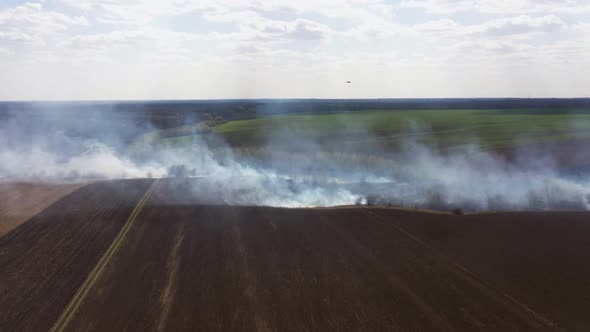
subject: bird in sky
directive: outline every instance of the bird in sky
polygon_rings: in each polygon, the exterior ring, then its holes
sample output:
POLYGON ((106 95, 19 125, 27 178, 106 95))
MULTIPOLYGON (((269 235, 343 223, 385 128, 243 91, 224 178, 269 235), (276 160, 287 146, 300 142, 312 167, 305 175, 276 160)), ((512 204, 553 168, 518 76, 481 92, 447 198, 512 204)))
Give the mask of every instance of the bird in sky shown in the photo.
POLYGON ((346 81, 343 83, 347 84, 351 84, 351 81, 346 81))

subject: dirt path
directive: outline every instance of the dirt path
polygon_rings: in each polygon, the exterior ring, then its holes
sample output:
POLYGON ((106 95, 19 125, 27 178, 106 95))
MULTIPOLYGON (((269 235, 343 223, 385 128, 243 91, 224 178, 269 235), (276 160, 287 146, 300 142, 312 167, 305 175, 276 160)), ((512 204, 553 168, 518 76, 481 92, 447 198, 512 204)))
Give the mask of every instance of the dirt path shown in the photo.
POLYGON ((62 331, 68 326, 69 322, 85 299, 88 293, 100 277, 107 265, 125 240, 126 235, 132 227, 146 202, 152 193, 158 187, 159 179, 156 179, 137 204, 127 220, 109 247, 99 260, 87 277, 83 284, 80 286, 50 331, 62 331))

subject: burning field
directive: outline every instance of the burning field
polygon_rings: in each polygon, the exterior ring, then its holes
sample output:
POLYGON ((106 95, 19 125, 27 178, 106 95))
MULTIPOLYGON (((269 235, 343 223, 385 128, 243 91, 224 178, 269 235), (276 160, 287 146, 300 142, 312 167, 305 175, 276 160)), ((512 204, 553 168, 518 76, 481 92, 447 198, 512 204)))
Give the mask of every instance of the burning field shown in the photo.
MULTIPOLYGON (((273 114, 263 102, 258 117, 242 119, 237 111, 228 119, 186 111, 181 120, 159 111, 135 113, 89 109, 85 119, 60 109, 3 113, 0 138, 0 331, 209 330, 281 331, 375 330, 480 331, 588 331, 590 326, 586 308, 590 307, 590 270, 584 263, 589 256, 590 158, 586 148, 590 114, 579 109, 537 112, 529 110, 387 111, 299 114, 273 114)), ((239 111, 251 107, 237 104, 239 111)))
POLYGON ((55 183, 77 183, 105 179, 170 177, 210 179, 208 187, 216 193, 207 201, 218 200, 231 205, 286 207, 323 207, 364 204, 472 212, 491 211, 510 211, 587 210, 590 206, 590 154, 587 150, 590 114, 577 108, 568 109, 442 110, 389 111, 379 110, 339 113, 317 111, 311 114, 292 114, 277 105, 261 103, 260 112, 272 106, 279 112, 247 119, 226 119, 206 113, 174 113, 171 105, 170 114, 184 114, 180 121, 162 120, 159 113, 110 111, 103 106, 81 104, 45 106, 30 110, 3 112, 5 118, 0 127, 0 179, 7 181, 30 181, 34 179, 55 183), (84 118, 79 116, 78 111, 88 114, 84 118))

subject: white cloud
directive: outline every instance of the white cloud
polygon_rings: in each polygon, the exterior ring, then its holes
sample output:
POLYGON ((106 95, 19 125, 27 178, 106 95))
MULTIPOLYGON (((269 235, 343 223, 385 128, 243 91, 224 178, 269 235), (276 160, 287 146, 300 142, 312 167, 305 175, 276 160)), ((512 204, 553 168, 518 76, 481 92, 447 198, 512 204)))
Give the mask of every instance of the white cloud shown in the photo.
POLYGON ((420 8, 429 12, 442 14, 460 12, 474 12, 500 14, 515 14, 548 13, 559 14, 557 13, 572 14, 590 13, 590 5, 586 1, 568 0, 479 0, 475 1, 471 0, 402 0, 398 7, 405 8, 420 8))
POLYGON ((3 29, 14 30, 18 30, 30 32, 38 34, 48 34, 65 31, 72 26, 84 26, 89 24, 84 16, 72 17, 54 11, 44 10, 41 3, 25 3, 25 4, 12 8, 0 11, 0 25, 3 29))
POLYGON ((432 21, 426 23, 415 25, 412 30, 418 32, 439 36, 443 35, 451 37, 464 37, 468 36, 489 37, 499 37, 504 38, 512 36, 517 36, 544 33, 558 32, 567 28, 567 24, 557 16, 553 15, 549 15, 538 17, 533 17, 526 15, 499 18, 486 21, 478 24, 466 25, 461 25, 450 19, 443 19, 432 21))
POLYGON ((298 18, 291 20, 276 20, 267 18, 257 11, 245 11, 241 12, 231 12, 223 14, 208 14, 204 17, 211 22, 235 22, 236 31, 223 33, 216 32, 198 36, 200 39, 220 42, 219 47, 226 49, 232 50, 238 53, 246 53, 251 54, 265 52, 271 49, 291 49, 301 47, 303 44, 307 46, 314 45, 319 46, 329 39, 333 32, 329 26, 309 19, 302 18, 298 18))
POLYGON ((105 0, 61 0, 64 4, 73 8, 78 9, 94 17, 100 22, 114 24, 148 24, 159 11, 167 7, 156 1, 149 1, 137 0, 127 1, 105 0))
MULTIPOLYGON (((399 0, 397 4, 384 0, 56 0, 26 3, 0 11, 0 72, 0 97, 18 96, 72 98, 189 98, 322 96, 329 97, 463 96, 507 93, 515 83, 497 85, 542 74, 548 77, 564 78, 566 73, 575 76, 575 91, 579 93, 583 82, 590 82, 590 59, 590 19, 576 13, 590 13, 586 2, 570 0, 453 0, 399 0), (342 87, 340 83, 346 79, 354 80, 354 85, 342 87), (486 77, 495 76, 493 85, 486 77)), ((547 92, 532 79, 530 89, 547 92)), ((564 94, 564 88, 555 89, 564 94)))
POLYGON ((525 15, 514 17, 497 19, 486 22, 474 30, 475 33, 481 33, 492 36, 508 36, 513 35, 534 33, 553 32, 564 29, 567 25, 560 18, 554 15, 550 15, 539 17, 533 17, 525 15))
POLYGON ((499 66, 506 67, 522 66, 542 70, 549 65, 563 66, 574 61, 583 66, 583 54, 587 54, 590 49, 590 45, 582 42, 582 37, 575 25, 569 25, 555 15, 534 16, 520 15, 518 16, 497 18, 476 24, 462 25, 451 19, 443 19, 415 25, 411 30, 415 38, 422 39, 429 49, 437 50, 435 54, 427 57, 440 60, 441 65, 446 66, 459 64, 477 70, 499 66))
POLYGON ((6 32, 0 31, 0 41, 16 42, 20 42, 22 41, 26 42, 30 42, 34 41, 34 38, 30 35, 27 34, 20 31, 8 31, 6 32))
POLYGON ((147 28, 130 30, 116 30, 106 33, 86 35, 77 35, 62 41, 61 46, 68 46, 81 49, 101 49, 124 46, 134 47, 146 42, 157 46, 164 46, 163 44, 171 45, 193 40, 197 40, 197 36, 192 34, 147 28))
POLYGON ((329 34, 329 28, 325 25, 310 20, 302 19, 296 19, 292 24, 288 26, 285 32, 285 37, 297 40, 322 40, 327 38, 329 34))
POLYGON ((359 20, 368 20, 385 15, 391 15, 393 6, 382 0, 301 0, 297 1, 283 0, 272 0, 268 1, 254 0, 129 0, 125 1, 107 0, 59 0, 66 5, 94 15, 99 22, 114 24, 128 24, 135 25, 150 24, 157 16, 176 15, 190 13, 199 13, 211 18, 217 15, 225 15, 250 11, 261 14, 261 16, 274 14, 275 19, 281 15, 300 15, 313 13, 328 17, 344 18, 359 20))
POLYGON ((250 35, 250 41, 272 41, 295 40, 313 40, 318 41, 325 40, 330 35, 330 30, 327 26, 311 20, 299 18, 290 22, 269 20, 258 17, 239 24, 243 33, 250 35))
POLYGON ((24 3, 22 5, 0 11, 0 46, 13 51, 17 48, 26 46, 42 46, 50 44, 55 40, 63 36, 67 31, 73 27, 87 26, 88 22, 83 16, 71 17, 58 12, 44 9, 42 3, 24 3))

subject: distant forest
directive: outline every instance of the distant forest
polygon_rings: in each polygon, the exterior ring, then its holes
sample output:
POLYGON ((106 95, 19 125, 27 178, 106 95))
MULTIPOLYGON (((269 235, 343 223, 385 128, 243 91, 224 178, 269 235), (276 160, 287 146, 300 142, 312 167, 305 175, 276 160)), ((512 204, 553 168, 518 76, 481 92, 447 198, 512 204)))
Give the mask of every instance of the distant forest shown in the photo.
POLYGON ((289 113, 290 114, 333 113, 380 110, 420 110, 485 109, 535 109, 539 111, 590 111, 590 98, 566 99, 548 98, 544 99, 524 98, 489 98, 487 99, 353 99, 349 100, 331 99, 269 99, 223 100, 173 101, 122 101, 70 102, 0 102, 0 120, 15 116, 31 115, 35 119, 35 113, 41 111, 47 114, 57 114, 74 118, 97 115, 115 117, 124 115, 133 119, 139 124, 147 124, 158 129, 166 129, 204 121, 220 122, 289 113))

